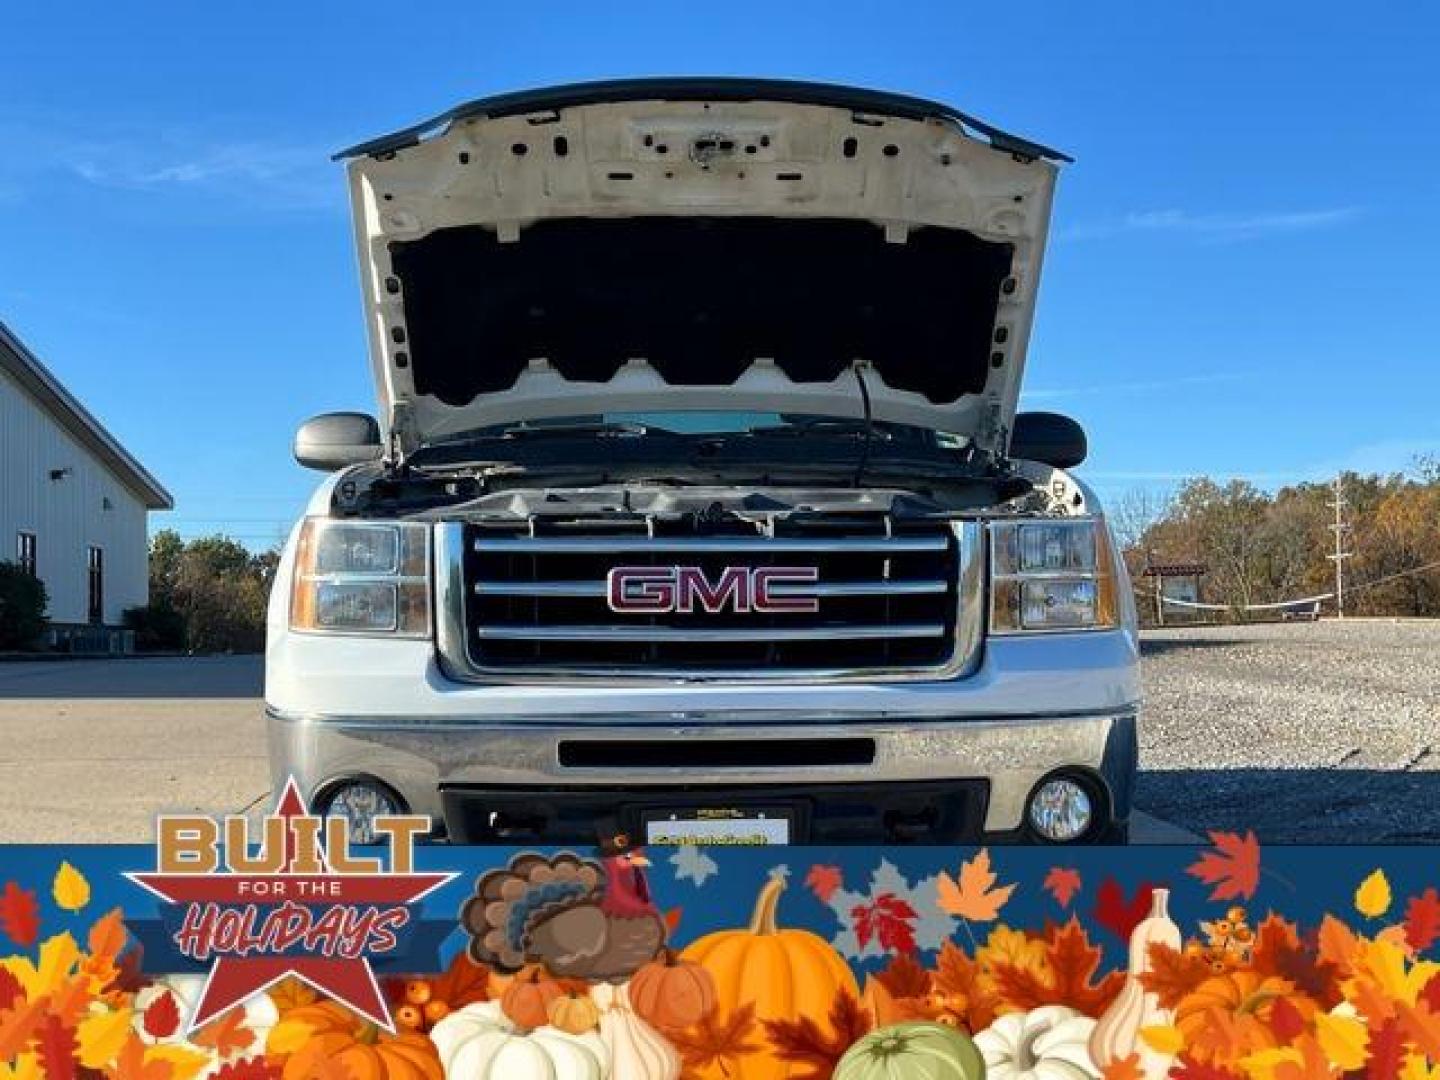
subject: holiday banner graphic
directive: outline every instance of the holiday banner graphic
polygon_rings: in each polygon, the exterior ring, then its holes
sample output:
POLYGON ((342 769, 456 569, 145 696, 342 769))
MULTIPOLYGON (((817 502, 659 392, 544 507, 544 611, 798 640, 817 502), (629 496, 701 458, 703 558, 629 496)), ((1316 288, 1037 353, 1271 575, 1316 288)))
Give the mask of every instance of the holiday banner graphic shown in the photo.
POLYGON ((1145 848, 641 848, 613 830, 593 846, 546 850, 457 848, 412 844, 402 820, 388 845, 349 849, 338 834, 322 845, 326 828, 295 796, 282 803, 268 837, 225 847, 226 822, 162 825, 156 846, 0 848, 0 1079, 95 1077, 144 1080, 283 1078, 566 1080, 1166 1080, 1440 1080, 1440 862, 1431 848, 1264 848, 1249 834, 1214 833, 1206 845, 1145 848))

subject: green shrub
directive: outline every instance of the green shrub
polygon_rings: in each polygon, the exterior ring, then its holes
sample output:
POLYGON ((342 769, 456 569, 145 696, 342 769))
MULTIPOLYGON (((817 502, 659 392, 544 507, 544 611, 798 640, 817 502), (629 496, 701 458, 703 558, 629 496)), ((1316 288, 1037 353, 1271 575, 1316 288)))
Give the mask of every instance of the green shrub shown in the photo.
POLYGON ((136 649, 141 652, 176 651, 183 649, 185 644, 185 619, 174 607, 161 600, 147 606, 127 608, 122 615, 125 628, 134 632, 136 649))
POLYGON ((46 627, 47 592, 43 583, 11 562, 0 562, 0 649, 26 649, 35 645, 46 627))

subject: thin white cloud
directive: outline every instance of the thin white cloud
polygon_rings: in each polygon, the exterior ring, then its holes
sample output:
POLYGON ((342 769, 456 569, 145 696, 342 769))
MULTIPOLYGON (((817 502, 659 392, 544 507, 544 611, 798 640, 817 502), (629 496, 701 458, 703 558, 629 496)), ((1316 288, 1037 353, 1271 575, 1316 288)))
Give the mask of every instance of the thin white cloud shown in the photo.
POLYGON ((312 210, 345 206, 344 183, 325 146, 231 136, 234 128, 136 132, 121 128, 99 132, 55 119, 45 122, 0 118, 0 138, 9 150, 0 163, 0 197, 16 202, 65 178, 104 188, 144 193, 187 194, 226 202, 243 201, 281 210, 312 210))
POLYGON ((1183 236, 1210 243, 1241 242, 1272 235, 1301 233, 1340 226, 1362 216, 1363 208, 1349 206, 1317 209, 1243 214, 1227 213, 1210 213, 1198 214, 1178 209, 1170 209, 1134 212, 1117 219, 1073 226, 1059 231, 1056 238, 1063 240, 1105 239, 1127 234, 1167 234, 1183 236))
POLYGON ((1236 382, 1247 377, 1241 372, 1220 372, 1188 376, 1178 376, 1170 379, 1142 380, 1123 382, 1097 383, 1076 387, 1022 389, 1021 400, 1027 402, 1048 401, 1090 396, 1105 396, 1165 392, 1188 387, 1236 382))

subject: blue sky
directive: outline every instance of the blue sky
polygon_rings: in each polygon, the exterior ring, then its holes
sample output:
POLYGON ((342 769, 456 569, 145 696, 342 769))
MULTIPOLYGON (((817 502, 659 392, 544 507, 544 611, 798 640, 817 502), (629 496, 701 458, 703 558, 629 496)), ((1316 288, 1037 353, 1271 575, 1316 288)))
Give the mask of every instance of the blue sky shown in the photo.
POLYGON ((290 434, 307 414, 372 404, 342 173, 329 152, 489 92, 577 79, 663 73, 757 74, 854 82, 935 97, 1077 156, 1063 176, 1027 380, 1027 404, 1071 412, 1090 428, 1093 455, 1082 471, 1109 494, 1198 473, 1247 476, 1269 486, 1335 471, 1402 469, 1417 452, 1440 452, 1440 269, 1440 90, 1433 75, 1440 9, 1424 4, 887 3, 541 4, 376 3, 71 5, 10 0, 0 13, 0 315, 177 495, 178 512, 154 519, 194 533, 223 529, 257 546, 274 540, 317 479, 289 461, 290 434))

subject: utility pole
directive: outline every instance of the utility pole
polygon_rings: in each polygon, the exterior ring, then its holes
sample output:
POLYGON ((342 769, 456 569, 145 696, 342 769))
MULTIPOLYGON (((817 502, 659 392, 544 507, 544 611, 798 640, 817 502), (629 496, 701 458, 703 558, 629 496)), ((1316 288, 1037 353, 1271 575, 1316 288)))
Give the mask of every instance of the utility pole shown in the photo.
POLYGON ((1334 534, 1334 554, 1327 556, 1335 565, 1335 592, 1338 618, 1343 619, 1345 615, 1344 600, 1344 560, 1352 556, 1352 552, 1346 551, 1344 542, 1349 525, 1344 519, 1345 502, 1342 473, 1337 475, 1333 483, 1334 500, 1329 504, 1335 511, 1335 521, 1330 527, 1334 534))

